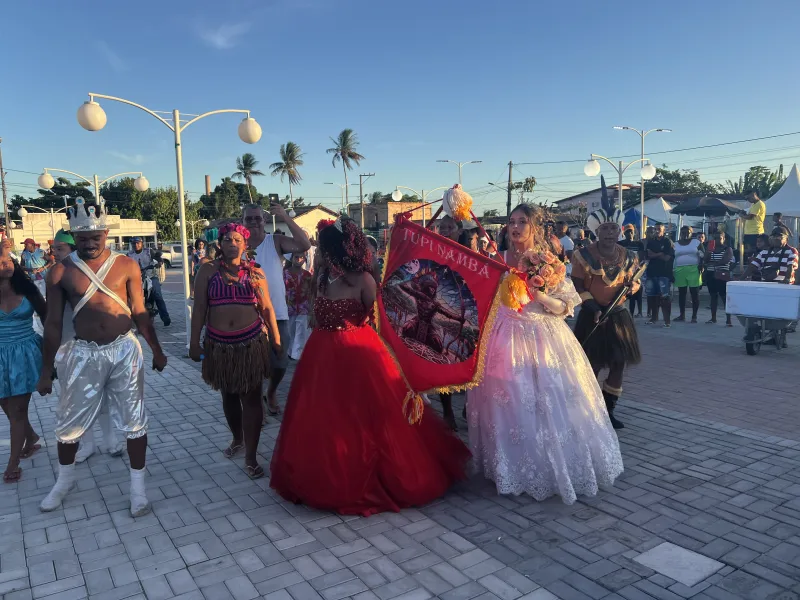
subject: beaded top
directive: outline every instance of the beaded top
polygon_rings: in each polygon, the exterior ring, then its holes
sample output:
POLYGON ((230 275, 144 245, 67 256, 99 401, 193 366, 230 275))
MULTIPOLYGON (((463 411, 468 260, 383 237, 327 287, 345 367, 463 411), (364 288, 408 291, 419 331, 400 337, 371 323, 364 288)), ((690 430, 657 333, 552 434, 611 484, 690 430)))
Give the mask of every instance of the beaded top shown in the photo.
POLYGON ((357 329, 365 326, 368 320, 369 311, 364 307, 360 300, 354 298, 334 300, 322 296, 315 299, 314 310, 318 329, 329 331, 347 331, 357 329))

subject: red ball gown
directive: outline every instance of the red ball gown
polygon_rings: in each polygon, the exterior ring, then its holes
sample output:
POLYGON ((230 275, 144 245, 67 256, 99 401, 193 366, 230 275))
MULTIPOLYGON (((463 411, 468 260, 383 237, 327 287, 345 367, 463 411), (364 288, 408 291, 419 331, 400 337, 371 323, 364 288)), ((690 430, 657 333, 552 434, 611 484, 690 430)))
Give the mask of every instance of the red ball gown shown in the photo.
POLYGON ((331 300, 320 296, 314 306, 317 325, 309 339, 296 369, 271 464, 271 486, 287 500, 319 509, 364 516, 426 504, 443 495, 454 482, 465 478, 470 451, 429 408, 419 423, 412 425, 403 414, 402 405, 407 389, 394 361, 375 331, 367 325, 367 309, 356 299, 331 300))

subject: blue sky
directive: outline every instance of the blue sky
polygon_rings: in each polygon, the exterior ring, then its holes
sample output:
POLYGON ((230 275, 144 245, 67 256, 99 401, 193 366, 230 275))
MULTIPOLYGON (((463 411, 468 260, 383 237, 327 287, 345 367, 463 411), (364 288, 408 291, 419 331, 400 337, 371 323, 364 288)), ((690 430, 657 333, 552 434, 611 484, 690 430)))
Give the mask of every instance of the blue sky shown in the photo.
MULTIPOLYGON (((632 132, 613 131, 612 125, 672 128, 674 133, 649 135, 646 150, 656 152, 800 131, 797 104, 800 88, 793 66, 800 47, 797 1, 751 1, 595 2, 534 2, 313 0, 141 1, 134 4, 47 0, 39 3, 14 2, 5 7, 0 45, 4 58, 0 105, 0 130, 10 193, 33 194, 36 175, 17 172, 52 167, 101 176, 142 169, 154 185, 175 185, 172 133, 153 118, 133 108, 105 100, 108 124, 102 132, 88 133, 78 126, 74 113, 90 91, 123 97, 155 109, 198 113, 221 108, 249 108, 264 130, 262 141, 251 147, 237 139, 237 115, 212 116, 185 130, 183 142, 186 188, 196 196, 203 191, 204 174, 215 182, 234 171, 235 157, 253 151, 264 169, 278 158, 279 144, 292 140, 305 150, 304 182, 294 194, 336 207, 340 188, 323 185, 325 181, 343 182, 343 172, 330 166, 329 138, 348 126, 358 132, 365 157, 360 171, 377 173, 364 190, 389 192, 397 185, 428 189, 457 182, 456 166, 435 163, 437 159, 484 161, 464 168, 464 186, 473 192, 478 210, 505 207, 503 191, 489 192, 487 181, 505 182, 509 159, 517 163, 584 159, 592 152, 609 156, 639 154, 639 140, 632 132)), ((712 182, 736 177, 751 164, 790 165, 800 157, 800 135, 653 157, 658 164, 697 169, 712 182)), ((554 200, 600 185, 583 175, 581 163, 519 166, 513 177, 536 176, 540 184, 534 199, 554 200)), ((260 192, 288 193, 288 185, 268 176, 255 180, 260 192)), ((632 168, 625 180, 636 181, 639 168, 632 168)), ((611 182, 617 176, 605 165, 602 171, 611 182)))

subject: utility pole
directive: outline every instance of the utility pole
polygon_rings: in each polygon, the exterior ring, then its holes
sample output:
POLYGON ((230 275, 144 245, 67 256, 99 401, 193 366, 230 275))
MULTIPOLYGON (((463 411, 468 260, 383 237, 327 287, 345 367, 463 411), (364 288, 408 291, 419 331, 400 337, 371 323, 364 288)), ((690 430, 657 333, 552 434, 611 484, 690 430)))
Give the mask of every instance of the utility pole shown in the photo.
POLYGON ((507 198, 507 219, 510 219, 510 216, 512 208, 512 184, 513 186, 512 178, 513 162, 509 161, 508 165, 509 169, 508 175, 507 198))
POLYGON ((359 177, 360 199, 360 224, 362 231, 365 226, 365 207, 363 189, 363 182, 364 178, 368 178, 375 175, 373 172, 368 174, 360 174, 359 177))
MULTIPOLYGON (((12 225, 10 217, 7 195, 7 190, 5 180, 5 173, 3 169, 2 153, 2 149, 0 146, 0 186, 2 189, 2 196, 4 205, 5 227, 5 236, 10 239, 13 237, 10 234, 12 225)), ((2 142, 2 138, 0 138, 0 145, 2 142)))

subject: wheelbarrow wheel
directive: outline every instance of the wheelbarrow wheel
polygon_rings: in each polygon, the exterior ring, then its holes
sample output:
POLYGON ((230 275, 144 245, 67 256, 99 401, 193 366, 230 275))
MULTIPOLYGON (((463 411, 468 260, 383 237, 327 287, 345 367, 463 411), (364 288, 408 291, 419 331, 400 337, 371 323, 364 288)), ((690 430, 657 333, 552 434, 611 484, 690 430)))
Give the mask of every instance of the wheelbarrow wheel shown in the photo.
POLYGON ((761 330, 760 326, 754 324, 748 328, 745 337, 745 346, 747 354, 752 356, 757 355, 760 351, 762 343, 761 340, 761 330))

